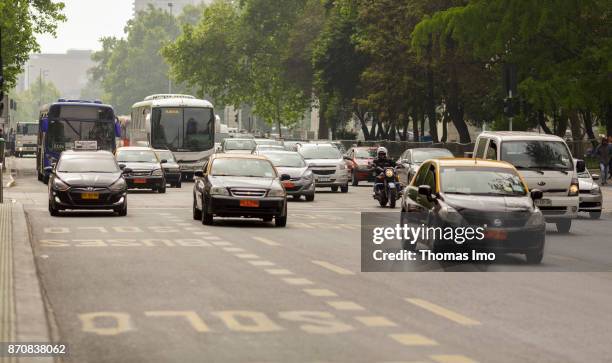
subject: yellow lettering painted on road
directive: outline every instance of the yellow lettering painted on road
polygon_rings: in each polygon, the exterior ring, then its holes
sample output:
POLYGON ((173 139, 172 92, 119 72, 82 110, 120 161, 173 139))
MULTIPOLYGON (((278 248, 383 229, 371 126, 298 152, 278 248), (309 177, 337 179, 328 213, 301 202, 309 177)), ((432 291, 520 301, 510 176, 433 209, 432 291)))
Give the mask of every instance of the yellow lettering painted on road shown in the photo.
POLYGON ((134 239, 112 239, 107 241, 110 246, 115 247, 142 247, 142 244, 141 244, 134 239))
POLYGON ((72 241, 74 242, 76 247, 108 247, 108 244, 103 240, 101 240, 78 239, 72 241))
POLYGON ((354 311, 365 310, 365 308, 358 304, 354 302, 350 301, 328 301, 327 304, 336 309, 339 310, 354 311))
POLYGON ((103 227, 98 227, 94 226, 90 227, 84 226, 82 227, 77 227, 77 229, 82 230, 93 230, 102 233, 108 233, 108 231, 107 229, 103 227))
POLYGON ((212 313, 221 319, 229 329, 235 331, 259 333, 281 331, 283 328, 270 319, 268 316, 261 312, 247 311, 220 311, 212 313))
POLYGON ((156 244, 162 244, 171 247, 175 246, 175 244, 171 241, 167 239, 144 239, 140 241, 146 246, 153 247, 158 245, 156 244))
POLYGON ((291 270, 283 269, 265 269, 266 272, 272 275, 293 275, 293 272, 289 271, 291 270))
POLYGON ((473 326, 474 325, 480 325, 480 322, 469 318, 456 312, 450 310, 445 308, 422 299, 412 298, 406 298, 405 300, 413 304, 431 312, 437 315, 445 318, 461 325, 473 326))
POLYGON ((188 247, 208 247, 208 246, 212 247, 213 246, 209 243, 205 241, 198 239, 178 239, 174 241, 178 244, 178 245, 188 247))
POLYGON ((122 233, 142 233, 143 231, 141 228, 133 226, 115 226, 117 227, 113 227, 114 231, 122 233))
POLYGON ((114 312, 96 312, 92 313, 78 314, 81 321, 83 331, 100 335, 108 336, 117 335, 132 330, 132 327, 130 315, 126 313, 114 312))
POLYGON ((45 227, 43 231, 45 232, 43 233, 56 234, 66 234, 70 233, 70 229, 66 227, 45 227))
POLYGON ((266 238, 260 237, 251 237, 255 240, 269 246, 280 246, 281 244, 277 242, 266 238))
POLYGON ((441 363, 477 363, 477 361, 471 359, 465 356, 461 355, 431 355, 430 358, 436 362, 441 363))
MULTIPOLYGON (((212 244, 216 246, 231 246, 232 244, 232 243, 225 241, 220 241, 214 242, 213 240, 212 244)), ((211 238, 206 238, 209 239, 211 238)))
POLYGON ((291 285, 310 285, 314 284, 311 280, 304 278, 283 278, 283 281, 291 285))
POLYGON ((244 252, 246 251, 242 248, 234 247, 225 247, 222 249, 228 252, 244 252))
POLYGON ((39 245, 42 247, 49 247, 53 248, 58 247, 68 247, 71 245, 65 240, 60 240, 52 239, 54 240, 48 239, 43 239, 39 240, 39 245))
POLYGON ((398 325, 385 317, 381 316, 356 316, 355 319, 363 324, 368 327, 391 327, 396 326, 398 325))
POLYGON ((276 264, 270 261, 258 260, 254 260, 256 261, 247 261, 254 266, 273 266, 276 264))
POLYGON ((299 326, 300 329, 306 332, 314 334, 333 334, 351 331, 355 329, 352 326, 344 323, 336 319, 336 318, 332 313, 317 311, 287 311, 285 312, 280 312, 279 317, 286 320, 297 322, 309 323, 311 324, 304 324, 299 326))
POLYGON ((341 275, 353 275, 355 274, 351 271, 346 269, 335 265, 325 261, 314 260, 311 262, 329 270, 337 273, 341 275))
POLYGON ((145 316, 158 317, 179 317, 183 318, 188 321, 193 328, 198 332, 210 332, 210 329, 201 318, 195 311, 145 311, 145 316))
POLYGON ((177 229, 172 227, 164 226, 151 226, 146 228, 150 229, 152 232, 159 233, 177 233, 180 231, 177 229))
POLYGON ((422 335, 418 334, 390 334, 389 337, 403 345, 410 346, 434 346, 439 344, 437 342, 422 335))
POLYGON ((334 297, 338 295, 334 292, 330 290, 326 289, 304 289, 303 291, 312 296, 319 297, 334 297))
POLYGON ((254 254, 243 253, 241 254, 236 254, 236 257, 243 259, 256 259, 260 258, 259 256, 254 254))

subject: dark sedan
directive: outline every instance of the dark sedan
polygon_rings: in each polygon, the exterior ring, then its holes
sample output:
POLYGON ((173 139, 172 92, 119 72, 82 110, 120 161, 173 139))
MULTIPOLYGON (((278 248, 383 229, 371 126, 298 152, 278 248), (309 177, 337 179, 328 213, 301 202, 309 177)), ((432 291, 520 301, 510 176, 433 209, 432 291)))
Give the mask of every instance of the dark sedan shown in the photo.
MULTIPOLYGON (((542 212, 534 205, 534 200, 542 197, 542 191, 534 190, 529 193, 526 185, 514 167, 510 163, 469 159, 435 159, 424 162, 410 185, 403 194, 401 223, 414 227, 423 226, 438 228, 445 231, 450 227, 455 237, 446 238, 446 232, 416 241, 426 244, 435 252, 442 252, 462 249, 479 250, 495 253, 514 253, 525 254, 528 264, 538 264, 542 261, 545 241, 545 224, 542 212), (464 237, 457 238, 457 232, 464 233, 468 228, 481 228, 480 234, 476 233, 471 236, 480 236, 466 242, 464 237)), ((404 248, 414 250, 416 246, 415 240, 404 244, 404 248)))
POLYGON ((121 167, 132 169, 131 172, 124 175, 129 189, 149 189, 162 193, 166 193, 166 182, 162 165, 166 160, 160 160, 157 156, 152 148, 146 147, 122 147, 117 149, 116 156, 117 161, 121 167))
POLYGON ((172 187, 181 188, 181 184, 182 179, 181 168, 177 162, 173 154, 170 150, 154 150, 159 160, 166 162, 162 164, 163 171, 166 181, 166 183, 171 185, 172 187))
MULTIPOLYGON (((65 151, 61 155, 55 167, 49 167, 44 170, 50 174, 49 187, 49 211, 52 216, 58 216, 60 211, 65 210, 112 210, 120 216, 127 216, 127 185, 122 172, 111 153, 107 151, 65 151)), ((124 172, 130 172, 126 168, 124 172)))
POLYGON ((440 148, 415 148, 413 149, 408 149, 399 157, 398 163, 403 165, 403 168, 398 170, 398 175, 401 183, 408 185, 421 165, 425 160, 437 158, 453 158, 454 156, 448 149, 440 148))
POLYGON ((235 217, 260 218, 267 222, 274 220, 277 227, 285 227, 287 220, 287 196, 281 182, 290 179, 290 175, 283 175, 279 177, 272 163, 266 157, 243 154, 214 154, 210 159, 203 171, 196 172, 193 200, 193 219, 200 220, 206 225, 212 225, 214 216, 223 217, 235 217))

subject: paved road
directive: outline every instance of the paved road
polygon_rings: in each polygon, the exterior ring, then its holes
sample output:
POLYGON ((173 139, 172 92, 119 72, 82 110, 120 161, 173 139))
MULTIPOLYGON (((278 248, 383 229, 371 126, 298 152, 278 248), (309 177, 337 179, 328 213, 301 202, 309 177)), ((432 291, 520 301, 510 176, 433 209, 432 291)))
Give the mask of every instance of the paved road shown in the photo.
POLYGON ((128 217, 116 217, 102 213, 72 214, 53 219, 47 212, 46 187, 35 180, 32 160, 18 160, 17 186, 9 191, 9 196, 23 201, 31 228, 36 260, 59 336, 71 348, 70 362, 445 362, 609 362, 612 352, 610 329, 612 322, 612 273, 544 272, 568 267, 586 270, 608 269, 612 264, 612 240, 608 237, 612 222, 609 215, 598 221, 578 220, 569 235, 559 235, 548 229, 546 254, 539 272, 520 272, 526 265, 515 261, 501 268, 516 272, 464 273, 447 272, 391 273, 360 273, 360 212, 379 211, 370 196, 371 186, 351 188, 349 194, 318 193, 315 202, 290 202, 288 228, 276 228, 271 224, 238 220, 224 220, 208 228, 191 218, 191 184, 160 194, 130 193, 128 217))

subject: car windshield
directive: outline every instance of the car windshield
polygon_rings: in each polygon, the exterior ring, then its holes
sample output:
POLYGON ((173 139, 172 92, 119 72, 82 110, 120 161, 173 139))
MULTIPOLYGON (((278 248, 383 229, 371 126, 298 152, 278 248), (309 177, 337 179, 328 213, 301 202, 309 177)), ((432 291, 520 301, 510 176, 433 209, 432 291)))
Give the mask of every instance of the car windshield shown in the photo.
POLYGON ((155 151, 156 154, 159 160, 164 160, 164 159, 168 161, 175 161, 174 155, 169 151, 155 151))
POLYGON ((224 150, 252 150, 254 149, 256 145, 255 141, 251 140, 226 139, 224 142, 224 150))
POLYGON ((416 149, 412 151, 413 158, 412 156, 412 161, 415 163, 422 163, 427 160, 436 158, 453 157, 453 155, 450 151, 446 149, 428 150, 416 150, 416 149))
POLYGON ((517 173, 511 169, 503 168, 484 168, 462 167, 442 167, 440 170, 440 180, 442 192, 450 194, 485 195, 524 196, 527 194, 526 188, 517 173))
POLYGON ((17 130, 16 134, 21 135, 37 135, 38 131, 38 124, 36 123, 23 123, 17 125, 17 130))
POLYGON ((501 159, 512 164, 518 169, 533 169, 556 170, 573 170, 572 158, 565 143, 561 141, 549 141, 532 140, 528 141, 506 141, 502 143, 501 152, 501 159))
POLYGON ((372 158, 376 157, 376 149, 356 149, 355 152, 355 158, 361 159, 365 159, 372 158))
POLYGON ((157 163, 158 161, 156 154, 151 150, 119 150, 117 153, 117 162, 140 162, 153 163, 157 163))
POLYGON ((57 171, 61 173, 115 173, 120 171, 114 159, 109 157, 61 157, 57 166, 57 171))
POLYGON ((283 144, 281 141, 268 139, 258 139, 254 140, 257 145, 274 145, 283 146, 283 144))
POLYGON ((255 159, 233 158, 221 158, 213 161, 210 174, 214 176, 232 176, 253 177, 272 178, 276 177, 276 173, 271 163, 267 160, 255 159))
POLYGON ((339 150, 335 147, 331 146, 321 146, 317 147, 304 147, 299 150, 300 154, 306 159, 342 159, 341 154, 339 150))
POLYGON ((275 167, 283 167, 302 168, 306 166, 306 165, 301 155, 297 153, 280 153, 270 152, 268 153, 263 153, 262 155, 267 157, 271 161, 275 167))

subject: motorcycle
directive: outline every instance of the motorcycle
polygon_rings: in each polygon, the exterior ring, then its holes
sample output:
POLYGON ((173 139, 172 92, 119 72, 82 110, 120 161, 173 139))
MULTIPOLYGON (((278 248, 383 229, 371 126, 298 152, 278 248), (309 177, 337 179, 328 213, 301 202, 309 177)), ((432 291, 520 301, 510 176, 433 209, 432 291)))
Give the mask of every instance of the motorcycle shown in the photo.
POLYGON ((388 204, 390 208, 395 208, 397 200, 401 197, 402 189, 396 169, 391 167, 387 167, 377 176, 375 183, 375 188, 374 199, 378 200, 381 207, 385 207, 388 204))

